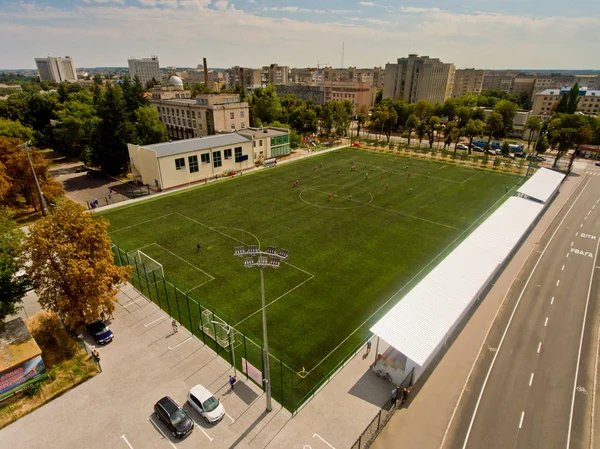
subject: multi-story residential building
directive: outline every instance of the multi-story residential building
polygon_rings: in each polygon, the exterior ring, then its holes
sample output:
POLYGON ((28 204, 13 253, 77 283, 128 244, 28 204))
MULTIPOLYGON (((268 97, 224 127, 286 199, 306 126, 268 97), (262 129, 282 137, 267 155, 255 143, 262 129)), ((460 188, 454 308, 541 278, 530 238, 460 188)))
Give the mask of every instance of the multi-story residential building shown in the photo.
POLYGON ((164 86, 158 85, 154 87, 151 93, 151 99, 154 100, 191 99, 192 97, 191 91, 188 90, 184 90, 183 82, 180 77, 176 76, 171 76, 168 81, 168 85, 164 86))
POLYGON ((509 94, 512 92, 514 78, 517 76, 517 72, 505 71, 487 71, 484 78, 483 82, 482 91, 491 90, 499 90, 509 94))
POLYGON ((290 153, 289 129, 269 127, 259 129, 253 128, 238 132, 229 132, 206 137, 143 146, 128 144, 128 149, 132 172, 136 180, 156 190, 163 190, 204 181, 208 179, 251 168, 267 159, 290 153))
MULTIPOLYGON (((570 92, 571 87, 567 87, 560 89, 549 89, 538 92, 534 95, 532 113, 539 116, 552 115, 556 106, 560 100, 563 94, 570 92)), ((580 88, 579 93, 580 99, 578 105, 578 111, 589 114, 599 115, 600 111, 600 90, 592 90, 585 88, 580 88)))
POLYGON ((370 84, 350 81, 346 82, 340 81, 323 82, 324 94, 324 102, 333 101, 349 101, 353 103, 354 109, 354 115, 357 115, 358 106, 365 105, 370 109, 374 104, 376 92, 376 88, 370 84))
POLYGON ((150 103, 158 112, 160 120, 167 128, 169 136, 172 140, 176 140, 215 134, 222 131, 233 131, 243 129, 250 125, 249 106, 247 102, 241 102, 238 94, 202 94, 193 99, 182 98, 178 99, 151 99, 150 103))
POLYGON ((289 81, 292 83, 308 84, 313 83, 317 83, 322 81, 322 70, 315 68, 292 68, 290 71, 289 81))
POLYGON ((485 78, 485 70, 470 68, 465 69, 459 69, 455 70, 451 96, 453 98, 461 98, 466 95, 469 94, 479 95, 482 91, 484 76, 485 78))
POLYGON ((144 58, 138 59, 132 58, 128 59, 129 73, 130 78, 133 79, 137 76, 139 77, 141 83, 145 86, 150 81, 160 82, 161 78, 158 56, 152 56, 149 58, 144 58))
MULTIPOLYGON (((600 90, 600 75, 578 75, 574 76, 574 80, 578 83, 580 87, 585 87, 590 90, 600 90)), ((568 84, 563 84, 566 85, 568 84)))
POLYGON ((279 85, 283 85, 288 84, 289 80, 289 74, 290 70, 288 66, 280 66, 276 64, 272 64, 269 66, 262 66, 262 82, 263 86, 269 84, 279 85))
POLYGON ((226 76, 227 86, 230 88, 234 88, 239 85, 245 88, 249 92, 258 87, 262 86, 262 69, 255 69, 235 66, 226 72, 226 76))
POLYGON ((303 101, 310 101, 315 104, 322 105, 324 102, 324 89, 323 85, 315 84, 290 84, 286 85, 276 85, 275 88, 278 96, 283 97, 288 94, 294 94, 299 99, 303 101))
POLYGON ((383 98, 395 99, 402 99, 410 103, 425 100, 435 103, 442 103, 450 96, 455 69, 453 63, 442 63, 439 59, 411 54, 406 58, 399 58, 396 63, 386 63, 383 93, 383 98))
POLYGON ((553 73, 549 74, 537 74, 535 78, 534 87, 534 92, 537 92, 548 89, 555 89, 560 88, 566 86, 572 86, 575 81, 575 77, 572 75, 564 75, 560 73, 553 73))
POLYGON ((534 91, 536 78, 536 74, 518 74, 513 80, 512 87, 510 93, 517 96, 524 95, 531 97, 534 91))
POLYGON ((64 57, 51 57, 49 56, 45 58, 35 58, 35 62, 39 73, 40 81, 47 81, 64 82, 62 81, 77 82, 77 77, 76 70, 74 62, 72 58, 68 56, 64 57))
POLYGON ((383 71, 381 67, 376 67, 372 69, 358 69, 355 67, 351 67, 344 69, 327 67, 323 69, 323 82, 336 81, 340 82, 347 81, 365 83, 374 85, 376 87, 382 87, 383 83, 383 71))

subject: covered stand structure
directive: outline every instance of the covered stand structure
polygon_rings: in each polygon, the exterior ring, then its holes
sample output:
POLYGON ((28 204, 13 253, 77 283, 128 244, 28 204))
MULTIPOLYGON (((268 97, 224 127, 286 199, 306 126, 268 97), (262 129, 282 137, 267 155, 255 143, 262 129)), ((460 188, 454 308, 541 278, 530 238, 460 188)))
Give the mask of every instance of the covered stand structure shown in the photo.
POLYGON ((461 243, 370 329, 374 334, 390 346, 382 355, 377 354, 374 369, 389 374, 395 384, 415 382, 441 351, 475 303, 485 296, 491 283, 499 274, 557 192, 560 184, 564 178, 564 174, 541 169, 519 189, 518 196, 511 197, 461 243))

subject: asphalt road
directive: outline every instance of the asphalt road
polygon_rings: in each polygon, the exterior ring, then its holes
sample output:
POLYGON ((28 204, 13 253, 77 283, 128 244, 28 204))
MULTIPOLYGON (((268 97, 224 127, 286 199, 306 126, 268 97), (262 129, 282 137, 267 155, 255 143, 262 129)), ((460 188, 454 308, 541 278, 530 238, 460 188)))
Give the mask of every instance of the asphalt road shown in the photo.
POLYGON ((598 302, 600 291, 596 258, 600 241, 600 173, 590 166, 579 175, 587 177, 539 243, 539 248, 525 266, 515 287, 508 293, 506 305, 499 315, 486 342, 488 350, 480 356, 451 428, 452 436, 444 447, 461 448, 587 448, 594 437, 592 422, 594 412, 598 333, 598 302))

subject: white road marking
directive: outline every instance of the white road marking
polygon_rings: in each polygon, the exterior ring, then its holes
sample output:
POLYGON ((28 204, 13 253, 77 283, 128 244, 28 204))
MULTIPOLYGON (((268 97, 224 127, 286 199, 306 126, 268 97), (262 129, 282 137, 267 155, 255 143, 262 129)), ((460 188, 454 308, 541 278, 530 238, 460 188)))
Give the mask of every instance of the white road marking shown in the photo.
POLYGON ((529 382, 529 386, 533 385, 532 384, 533 379, 534 377, 534 373, 531 373, 529 382))
POLYGON ((556 286, 557 287, 558 287, 560 283, 560 278, 558 281, 557 279, 556 286))
POLYGON ((545 320, 544 327, 546 327, 548 322, 548 317, 546 317, 545 320))
POLYGON ((156 423, 154 421, 152 418, 148 418, 148 419, 159 432, 164 438, 173 448, 173 449, 177 449, 177 448, 169 439, 156 423))
POLYGON ((581 225, 580 223, 580 228, 583 227, 583 222, 581 225))
POLYGON ((523 428, 522 427, 524 416, 524 411, 522 411, 522 412, 519 425, 519 429, 523 428))
POLYGON ((567 253, 566 257, 568 258, 569 257, 569 253, 567 253))
MULTIPOLYGON (((566 218, 586 188, 590 181, 589 178, 585 185, 572 204, 553 233, 540 255, 529 276, 522 290, 514 307, 499 344, 498 349, 495 353, 489 369, 487 373, 475 406, 473 413, 467 432, 463 446, 463 449, 467 446, 469 437, 475 420, 478 409, 480 403, 492 370, 506 335, 509 329, 517 309, 524 294, 526 289, 530 282, 543 256, 564 222, 566 218)), ((538 347, 538 354, 541 347, 541 341, 538 347)))
POLYGON ((588 217, 586 217, 588 216, 584 217, 584 220, 587 220, 588 217))
POLYGON ((561 270, 562 271, 564 271, 565 266, 563 263, 561 270))
POLYGON ((316 432, 313 436, 313 438, 317 437, 318 438, 328 446, 332 449, 335 449, 334 446, 333 446, 325 440, 319 435, 316 432))
POLYGON ((541 348, 542 344, 542 342, 539 342, 537 350, 537 353, 540 353, 541 348))
POLYGON ((172 347, 168 346, 169 350, 171 350, 175 349, 188 341, 192 339, 192 337, 188 337, 187 339, 183 341, 176 345, 176 346, 172 347))
POLYGON ((589 216, 591 212, 591 211, 592 210, 588 211, 587 215, 589 216))
POLYGON ((129 447, 130 449, 134 449, 133 448, 123 433, 120 438, 124 440, 129 447))
POLYGON ((574 245, 574 241, 572 241, 570 246, 573 247, 574 245))
POLYGON ((578 232, 576 232, 576 238, 578 236, 578 232))
POLYGON ((583 345, 583 341, 586 321, 593 280, 597 257, 598 250, 600 246, 600 240, 598 240, 593 266, 591 272, 585 309, 582 323, 582 327, 580 339, 580 342, 577 360, 575 377, 574 378, 574 382, 572 399, 569 422, 568 431, 568 437, 566 447, 568 449, 570 448, 571 432, 574 409, 575 396, 576 392, 578 375, 582 349, 583 345))
POLYGON ((212 443, 213 439, 208 433, 200 426, 194 421, 194 423, 195 427, 199 429, 212 443))
POLYGON ((236 421, 226 412, 225 411, 225 415, 231 420, 232 424, 236 421))
POLYGON ((127 307, 131 305, 135 304, 140 301, 145 299, 145 298, 141 296, 135 300, 133 300, 127 304, 123 305, 123 307, 127 307))
POLYGON ((551 299, 550 305, 551 304, 552 305, 554 301, 555 297, 553 296, 551 299))
POLYGON ((164 315, 159 318, 151 322, 144 325, 144 327, 147 327, 157 322, 162 320, 163 319, 167 317, 164 315))

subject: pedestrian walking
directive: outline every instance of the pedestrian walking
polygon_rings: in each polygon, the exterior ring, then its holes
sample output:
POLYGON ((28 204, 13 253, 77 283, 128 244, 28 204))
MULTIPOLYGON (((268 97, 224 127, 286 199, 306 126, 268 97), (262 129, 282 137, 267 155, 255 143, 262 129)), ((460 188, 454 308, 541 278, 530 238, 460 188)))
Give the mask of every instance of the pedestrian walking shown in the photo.
POLYGON ((100 314, 101 321, 103 321, 103 323, 106 319, 106 317, 104 311, 101 311, 100 314))
POLYGON ((234 386, 237 380, 236 379, 236 378, 230 375, 229 378, 229 383, 232 391, 233 389, 234 391, 234 386))
POLYGON ((368 355, 370 353, 371 347, 372 344, 370 340, 367 342, 366 349, 366 355, 368 355))
POLYGON ((107 309, 109 318, 111 319, 115 319, 114 318, 113 312, 107 309))
POLYGON ((427 178, 431 177, 430 176, 430 172, 427 173, 427 178))
POLYGON ((409 194, 412 194, 413 189, 411 188, 409 188, 409 194))
POLYGON ((508 185, 507 187, 506 185, 505 192, 506 193, 508 193, 509 189, 508 185))
POLYGON ((392 404, 395 405, 398 398, 398 388, 394 388, 392 389, 391 398, 392 404))
POLYGON ((108 190, 108 196, 110 200, 112 197, 113 190, 112 187, 109 187, 108 190))
POLYGON ((200 249, 201 249, 201 245, 198 243, 197 242, 197 247, 196 254, 199 253, 200 249))
POLYGON ((408 395, 408 389, 405 387, 404 386, 401 390, 400 395, 400 405, 402 405, 406 402, 408 395))
POLYGON ((173 334, 178 333, 178 325, 175 319, 173 319, 171 325, 172 323, 173 333, 173 334))
POLYGON ((90 350, 92 355, 96 361, 98 361, 100 360, 100 356, 94 345, 90 346, 90 350))

